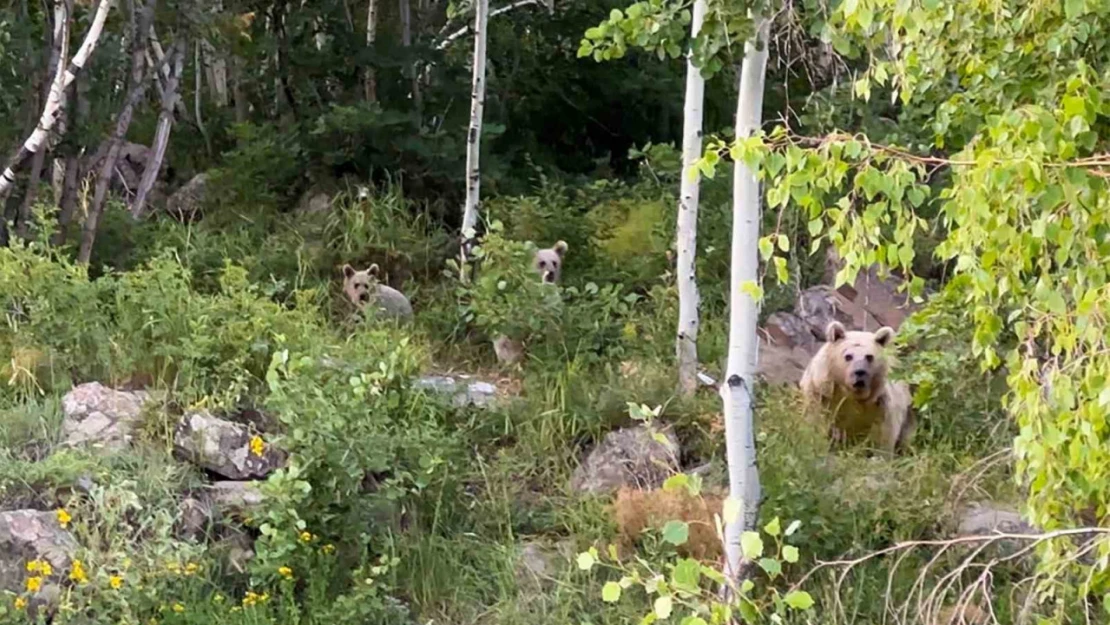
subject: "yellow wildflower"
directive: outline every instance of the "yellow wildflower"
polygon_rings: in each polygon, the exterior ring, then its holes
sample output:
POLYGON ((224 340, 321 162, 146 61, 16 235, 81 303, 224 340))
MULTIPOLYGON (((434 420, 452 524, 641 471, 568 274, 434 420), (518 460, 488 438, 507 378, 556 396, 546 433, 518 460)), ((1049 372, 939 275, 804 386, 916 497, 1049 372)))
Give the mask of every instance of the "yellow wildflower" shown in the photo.
POLYGON ((170 561, 172 562, 167 563, 167 570, 174 574, 178 574, 181 572, 181 568, 179 564, 175 561, 170 561))
POLYGON ((225 601, 225 597, 222 594, 218 593, 213 596, 213 602, 219 604, 219 603, 223 603, 225 601))
POLYGON ((325 554, 330 554, 334 553, 336 549, 334 545, 329 543, 325 545, 321 548, 321 552, 325 554))
POLYGON ((56 518, 58 522, 63 529, 66 528, 72 519, 71 515, 63 508, 56 509, 56 518))
POLYGON ((26 607, 28 602, 25 598, 21 597, 17 597, 14 602, 14 606, 16 610, 22 610, 26 607))
POLYGON ((42 577, 36 576, 27 579, 25 583, 26 590, 29 592, 37 592, 41 588, 42 584, 42 577))
POLYGON ((174 603, 172 607, 172 610, 177 613, 181 613, 185 612, 185 608, 182 604, 178 603, 174 603))
POLYGON ((248 607, 255 605, 258 599, 258 595, 252 591, 248 591, 245 595, 242 604, 248 607))
POLYGON ((191 562, 186 565, 185 570, 186 575, 193 575, 199 570, 199 566, 195 563, 191 562))
POLYGON ((122 577, 117 575, 114 575, 109 577, 109 584, 111 588, 115 590, 119 590, 123 585, 124 581, 122 577))
POLYGON ((69 579, 80 584, 87 582, 87 575, 80 560, 75 560, 72 562, 69 579))
POLYGON ((267 602, 270 597, 268 593, 269 592, 263 592, 259 597, 259 601, 262 602, 267 602))
POLYGON ((250 452, 259 457, 262 456, 265 448, 265 444, 263 440, 260 436, 254 435, 249 443, 250 452))
POLYGON ((53 572, 52 567, 49 563, 43 560, 36 560, 27 561, 26 566, 26 571, 33 573, 38 573, 45 577, 49 577, 53 572))
POLYGON ((302 531, 299 537, 301 541, 307 543, 313 541, 314 537, 310 532, 306 531, 302 531))
POLYGON ((293 575, 292 569, 286 566, 283 566, 278 569, 278 574, 287 579, 291 579, 293 575))

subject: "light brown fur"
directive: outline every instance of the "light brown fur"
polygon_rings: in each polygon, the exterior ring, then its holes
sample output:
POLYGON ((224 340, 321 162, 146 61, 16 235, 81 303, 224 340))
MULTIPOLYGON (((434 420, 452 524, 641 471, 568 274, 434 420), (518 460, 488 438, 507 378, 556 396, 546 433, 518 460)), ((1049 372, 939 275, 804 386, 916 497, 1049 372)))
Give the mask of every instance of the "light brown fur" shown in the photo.
POLYGON ((688 523, 689 535, 687 542, 677 548, 680 554, 703 561, 717 561, 723 552, 715 528, 714 515, 721 515, 723 498, 716 495, 703 493, 696 497, 683 488, 675 489, 639 490, 625 487, 619 490, 612 507, 613 517, 618 529, 618 548, 628 554, 645 529, 660 529, 669 521, 676 520, 688 523))
POLYGON ((904 382, 891 382, 888 378, 890 363, 884 349, 893 340, 894 331, 886 326, 874 333, 868 332, 846 331, 842 324, 834 321, 829 324, 826 334, 827 341, 809 363, 800 382, 806 413, 810 418, 827 424, 834 442, 846 442, 868 437, 876 447, 890 454, 905 447, 913 433, 914 425, 909 388, 904 382))
POLYGON ((373 264, 364 271, 357 271, 347 263, 342 269, 344 278, 343 287, 344 293, 353 305, 361 312, 367 311, 393 318, 411 319, 413 315, 411 304, 405 296, 395 289, 380 283, 378 279, 379 269, 378 264, 373 264))

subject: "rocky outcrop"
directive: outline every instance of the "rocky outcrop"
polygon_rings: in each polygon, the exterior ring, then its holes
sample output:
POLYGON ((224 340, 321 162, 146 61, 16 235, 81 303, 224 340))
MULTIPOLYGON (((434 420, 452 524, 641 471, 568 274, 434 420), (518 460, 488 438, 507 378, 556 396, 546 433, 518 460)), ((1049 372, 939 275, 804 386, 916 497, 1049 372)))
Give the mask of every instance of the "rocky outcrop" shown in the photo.
POLYGON ((175 432, 174 440, 175 452, 178 456, 218 475, 234 480, 264 477, 285 463, 286 455, 283 451, 266 443, 259 438, 251 435, 245 426, 215 417, 207 412, 195 412, 183 416, 175 432))
POLYGON ((202 214, 208 195, 209 177, 208 173, 199 173, 170 195, 166 202, 166 209, 169 214, 176 219, 184 221, 190 221, 197 218, 202 214))
POLYGON ((679 470, 678 460, 680 453, 677 437, 668 429, 660 432, 662 440, 657 440, 654 432, 645 425, 611 431, 588 455, 572 476, 571 487, 577 491, 596 494, 606 494, 614 492, 624 485, 648 489, 657 488, 671 475, 679 470))
POLYGON ((75 387, 62 398, 64 417, 62 425, 65 446, 82 446, 110 451, 118 451, 129 446, 135 428, 141 419, 143 407, 149 396, 143 392, 124 392, 105 387, 96 381, 75 387))
POLYGON ((445 400, 455 407, 464 407, 470 405, 481 407, 488 407, 494 404, 498 398, 498 389, 495 384, 467 375, 427 375, 415 380, 413 384, 414 389, 420 390, 445 400))
POLYGON ((77 543, 69 532, 60 525, 54 512, 32 510, 0 511, 0 590, 22 592, 28 573, 25 563, 39 559, 49 564, 57 573, 62 574, 69 569, 72 557, 77 547, 77 543))

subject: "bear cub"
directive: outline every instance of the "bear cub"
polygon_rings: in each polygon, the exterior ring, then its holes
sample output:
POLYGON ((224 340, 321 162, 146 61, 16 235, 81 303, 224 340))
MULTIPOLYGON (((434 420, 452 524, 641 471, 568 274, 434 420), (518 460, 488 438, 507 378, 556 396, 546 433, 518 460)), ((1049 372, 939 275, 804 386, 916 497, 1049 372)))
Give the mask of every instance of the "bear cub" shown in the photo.
POLYGON ((347 263, 343 268, 344 281, 343 286, 344 293, 360 312, 364 313, 368 310, 388 318, 411 319, 413 315, 411 304, 405 295, 395 289, 380 283, 378 278, 380 270, 377 264, 372 264, 366 270, 357 271, 347 263))
POLYGON ((911 409, 911 396, 907 383, 888 381, 889 365, 884 351, 894 337, 893 329, 884 327, 875 332, 847 331, 841 323, 834 321, 827 326, 825 343, 809 363, 800 382, 806 415, 827 425, 834 444, 867 438, 879 449, 890 454, 907 446, 914 430, 914 416, 911 409))
POLYGON ((535 269, 539 274, 543 283, 554 284, 559 281, 561 274, 561 267, 564 256, 568 248, 567 243, 560 240, 551 248, 537 250, 534 256, 533 264, 535 269))

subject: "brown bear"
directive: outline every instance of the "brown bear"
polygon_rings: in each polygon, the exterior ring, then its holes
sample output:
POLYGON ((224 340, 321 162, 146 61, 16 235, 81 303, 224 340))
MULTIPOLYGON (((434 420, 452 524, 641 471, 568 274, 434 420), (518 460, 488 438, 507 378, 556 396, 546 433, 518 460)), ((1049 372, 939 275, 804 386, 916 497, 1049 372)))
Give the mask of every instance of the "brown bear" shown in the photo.
POLYGON ((561 269, 563 258, 568 248, 568 244, 560 240, 551 248, 537 250, 534 256, 534 267, 540 275, 541 279, 544 283, 554 284, 559 281, 561 274, 561 269))
POLYGON ((885 326, 876 332, 846 331, 841 323, 834 321, 827 326, 825 343, 809 363, 800 382, 806 413, 810 418, 827 424, 834 443, 848 442, 867 437, 878 448, 889 454, 906 447, 912 435, 915 423, 911 407, 911 396, 907 383, 888 381, 889 363, 884 351, 894 337, 894 330, 885 326))
POLYGON ((357 271, 347 263, 343 268, 344 281, 343 286, 344 292, 348 298, 362 313, 369 309, 386 317, 405 319, 411 319, 413 312, 409 300, 400 292, 378 281, 379 269, 377 264, 373 264, 364 271, 357 271))

